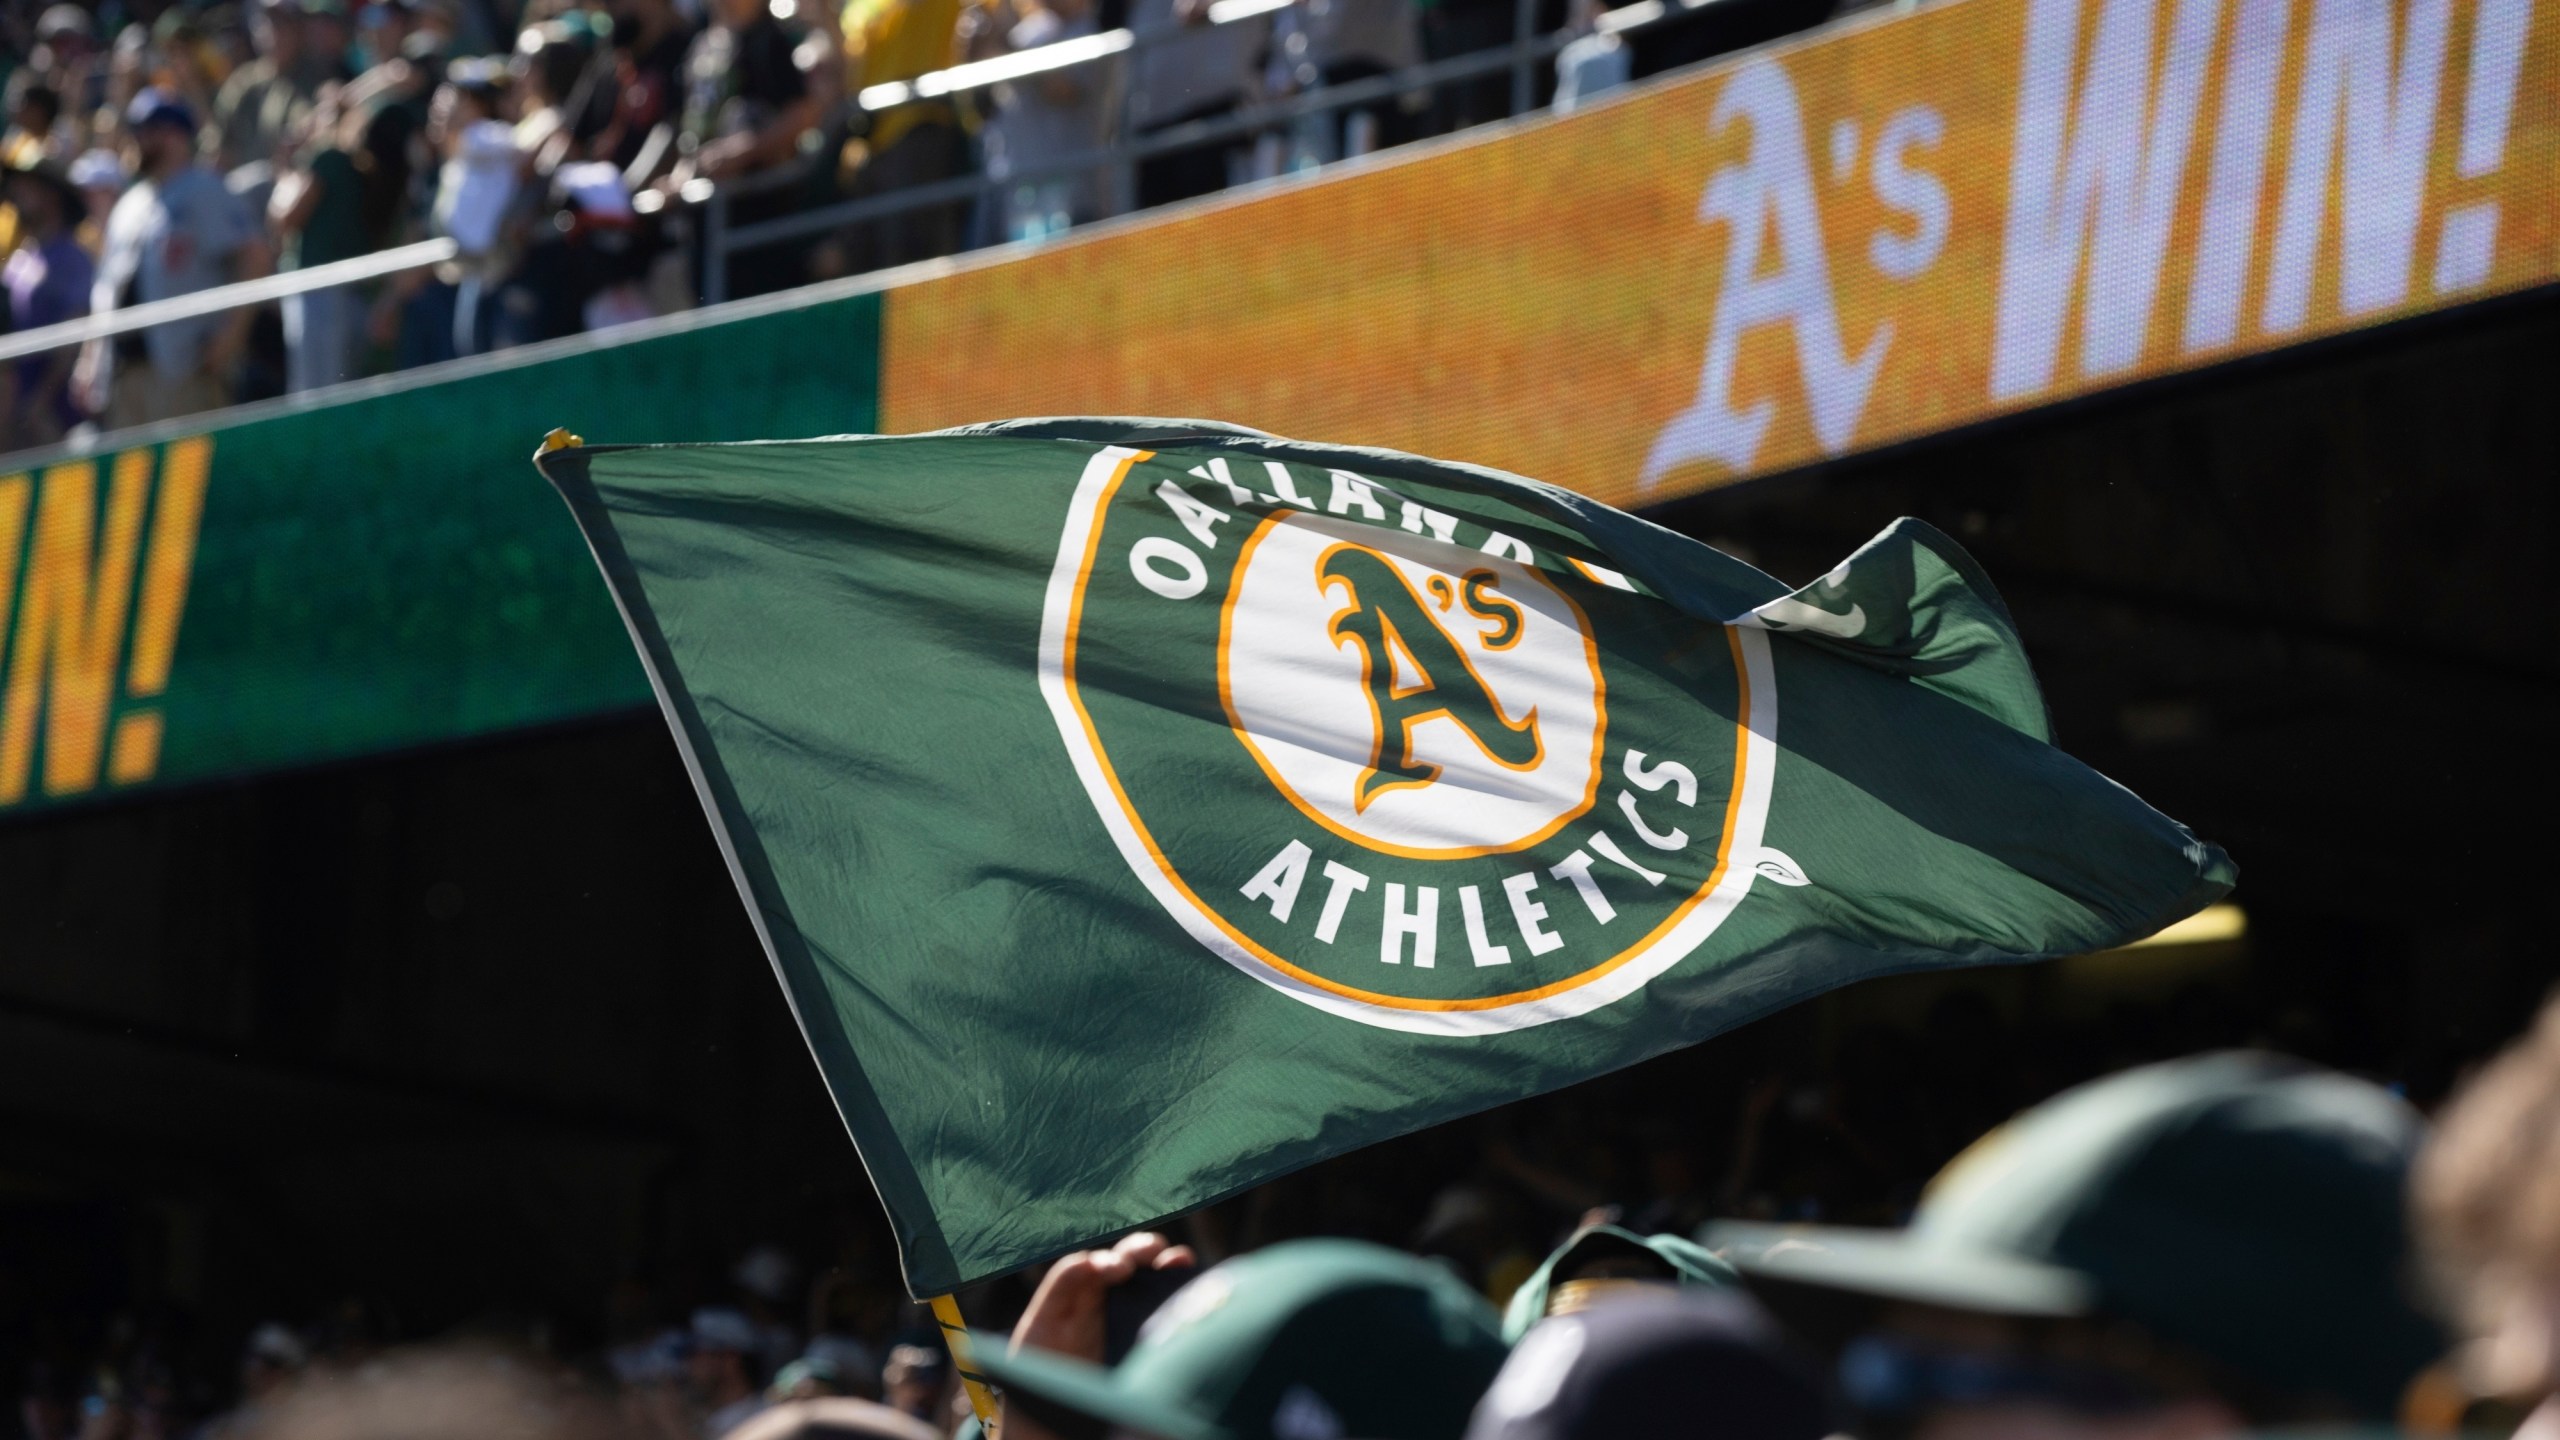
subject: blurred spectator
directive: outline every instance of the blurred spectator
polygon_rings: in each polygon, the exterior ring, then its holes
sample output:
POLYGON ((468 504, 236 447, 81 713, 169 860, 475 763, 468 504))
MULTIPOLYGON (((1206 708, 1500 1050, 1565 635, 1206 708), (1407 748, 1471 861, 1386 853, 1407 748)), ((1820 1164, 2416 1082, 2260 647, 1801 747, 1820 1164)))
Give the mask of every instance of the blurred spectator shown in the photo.
POLYGON ((58 3, 43 10, 34 28, 35 49, 28 58, 28 68, 44 75, 62 98, 66 114, 87 115, 106 103, 104 66, 100 66, 96 24, 86 7, 73 3, 58 3))
POLYGON ((615 6, 612 51, 614 98, 607 129, 599 139, 598 156, 619 166, 640 168, 634 180, 648 181, 673 153, 674 123, 679 116, 685 61, 693 40, 692 28, 672 0, 622 0, 615 6), (654 143, 659 158, 644 166, 639 163, 654 143))
MULTIPOLYGON (((1057 173, 1059 162, 1237 115, 1243 107, 1404 69, 1467 0, 1303 0, 1223 26, 1208 23, 1214 0, 112 0, 44 6, 0 4, 0 70, 8 71, 0 173, 50 158, 80 197, 68 236, 124 279, 120 305, 257 272, 269 252, 299 270, 442 234, 461 247, 455 263, 125 338, 76 366, 65 400, 7 420, 112 400, 110 374, 187 351, 223 373, 158 378, 190 394, 128 395, 122 416, 312 390, 388 364, 396 369, 609 328, 689 306, 711 291, 739 297, 1059 230, 1126 210, 1215 192, 1239 179, 1305 168, 1409 138, 1432 97, 1419 93, 1298 119, 1258 138, 1222 136, 1159 155, 1057 173), (983 169, 986 187, 803 241, 726 247, 718 285, 701 271, 716 236, 825 205, 952 183, 983 169), (1103 33, 1124 20, 1145 35, 1133 53, 937 95, 876 93, 967 61, 1030 53, 1103 33), (187 197, 200 182, 159 166, 166 146, 131 133, 146 93, 160 113, 199 119, 198 150, 247 213, 247 241, 187 197), (107 231, 129 186, 180 226, 175 244, 151 249, 107 231)), ((1623 72, 1624 51, 1590 33, 1560 63, 1567 105, 1623 72)), ((1524 1274, 1540 1247, 1508 1245, 1466 1262, 1524 1274)), ((16 215, 0 202, 0 258, 20 250, 16 215)), ((1599 0, 1538 0, 1541 15, 1570 3, 1587 31, 1599 0)), ((1696 1209, 1710 1192, 1685 1184, 1671 1201, 1696 1209)), ((1611 1197, 1661 1209, 1665 1196, 1613 1191, 1611 1197)))
MULTIPOLYGON (((100 314, 267 274, 270 255, 248 210, 195 155, 196 121, 183 104, 162 92, 145 91, 132 102, 128 120, 141 161, 141 174, 110 215, 91 308, 100 314)), ((153 326, 84 347, 74 379, 74 398, 115 429, 218 408, 230 402, 229 375, 247 339, 252 313, 246 308, 153 326)))
POLYGON ((519 115, 512 134, 522 188, 509 216, 509 264, 496 296, 486 348, 501 349, 575 334, 582 326, 582 309, 597 287, 590 247, 575 243, 593 232, 578 228, 577 215, 584 212, 592 223, 627 223, 630 214, 617 171, 576 171, 571 177, 583 182, 576 198, 558 185, 579 150, 582 130, 602 129, 593 112, 599 80, 609 80, 609 72, 595 63, 595 35, 581 20, 556 20, 530 27, 520 36, 512 71, 519 115), (571 218, 569 229, 557 223, 562 215, 571 218))
MULTIPOLYGON (((154 57, 148 30, 140 24, 130 24, 115 33, 108 50, 104 108, 121 109, 129 105, 133 97, 153 84, 154 57)), ((182 103, 188 102, 185 95, 172 88, 167 93, 182 103)))
POLYGON ((261 1324, 252 1332, 243 1357, 241 1369, 241 1394, 244 1407, 255 1407, 279 1398, 303 1372, 311 1359, 309 1344, 288 1325, 272 1321, 261 1324))
MULTIPOLYGON (((1412 0, 1301 0, 1275 14, 1264 78, 1265 91, 1275 99, 1382 75, 1420 63, 1420 17, 1412 0)), ((1414 137, 1431 96, 1418 90, 1362 105, 1301 116, 1286 133, 1265 135, 1257 168, 1261 175, 1292 173, 1364 154, 1414 137)))
POLYGON ((803 1357, 789 1361, 776 1370, 766 1389, 765 1396, 768 1406, 780 1406, 791 1402, 846 1395, 849 1389, 842 1370, 832 1359, 803 1357))
POLYGON ((298 0, 302 17, 302 68, 310 94, 316 97, 323 86, 353 79, 354 28, 346 0, 298 0))
POLYGON ((2113 1433, 2228 1435, 2266 1426, 2393 1420, 2406 1390, 2443 1352, 2444 1336, 2408 1289, 2411 1252, 2404 1195, 2422 1124, 2405 1103, 2372 1084, 2265 1054, 2231 1052, 2142 1067, 2064 1093, 1992 1132, 1940 1174, 1907 1231, 1719 1224, 1703 1234, 1798 1331, 1839 1345, 1839 1384, 1869 1434, 1924 1429, 1938 1440, 2113 1433))
MULTIPOLYGON (((846 60, 846 94, 856 99, 869 87, 913 80, 954 63, 960 12, 959 0, 847 0, 840 22, 846 60)), ((847 192, 857 199, 954 178, 968 169, 967 151, 957 111, 948 98, 916 98, 869 114, 867 134, 851 149, 855 164, 847 192)), ((854 228, 842 239, 853 271, 872 270, 952 253, 960 247, 963 204, 928 206, 854 228)))
MULTIPOLYGON (((1102 175, 1092 169, 1071 173, 1042 173, 1058 164, 1095 151, 1104 141, 1103 83, 1108 72, 1094 64, 1049 70, 993 87, 996 108, 983 133, 985 173, 1003 185, 997 197, 1001 240, 1039 239, 1104 215, 1102 175)), ((1097 33, 1094 0, 1030 0, 1030 8, 1002 32, 1004 50, 1017 53, 1097 33)))
MULTIPOLYGON (((343 94, 346 107, 369 115, 363 147, 379 166, 387 167, 378 182, 386 191, 405 191, 417 169, 409 148, 423 131, 433 91, 450 57, 446 33, 427 22, 427 12, 416 4, 386 5, 377 1, 362 12, 370 18, 361 33, 368 37, 361 56, 367 63, 343 94)), ((391 229, 387 220, 379 228, 386 237, 391 229)))
POLYGON ((1598 30, 1597 20, 1603 9, 1595 0, 1571 0, 1571 26, 1576 36, 1556 55, 1556 87, 1552 107, 1559 113, 1570 112, 1599 95, 1627 84, 1631 74, 1632 52, 1616 34, 1598 30))
POLYGON ((258 1426, 304 1376, 312 1360, 310 1345, 294 1328, 271 1319, 250 1332, 241 1357, 241 1404, 227 1414, 217 1414, 206 1422, 199 1440, 239 1440, 258 1426))
POLYGON ((776 1405, 744 1423, 733 1434, 737 1440, 941 1440, 941 1430, 888 1407, 868 1401, 849 1398, 809 1398, 776 1405))
POLYGON ((2560 1440, 2560 1274, 2560 1001, 2547 1004, 2529 1034, 2486 1067, 2448 1106, 2418 1169, 2415 1191, 2428 1256, 2475 1342, 2464 1351, 2463 1376, 2469 1394, 2534 1407, 2517 1440, 2560 1440))
POLYGON ((355 42, 350 57, 350 66, 361 74, 401 60, 411 36, 419 32, 424 7, 419 0, 368 0, 356 14, 355 42))
POLYGON ((103 250, 105 222, 131 178, 121 157, 107 149, 92 149, 80 155, 70 166, 69 177, 86 202, 86 217, 78 227, 79 239, 84 249, 94 255, 103 250))
MULTIPOLYGON (((825 1392, 869 1399, 880 1399, 883 1394, 880 1365, 870 1347, 856 1336, 828 1333, 814 1335, 801 1359, 792 1363, 810 1367, 810 1375, 831 1388, 825 1392)), ((775 1385, 782 1384, 778 1374, 775 1385)))
POLYGON ((542 287, 542 311, 550 327, 541 338, 601 330, 649 318, 656 313, 646 289, 650 253, 621 170, 604 160, 564 164, 553 174, 550 190, 551 226, 528 259, 527 280, 542 287), (555 270, 536 270, 533 259, 557 256, 555 270))
MULTIPOLYGON (((235 70, 224 82, 215 100, 206 144, 216 166, 226 173, 253 162, 271 162, 305 122, 323 84, 348 78, 340 72, 340 56, 322 48, 331 28, 306 16, 306 5, 332 6, 335 0, 251 0, 250 29, 255 57, 235 70)), ((342 21, 334 29, 343 36, 342 21)))
POLYGON ((174 6, 162 12, 152 26, 144 66, 144 83, 172 91, 197 114, 208 114, 232 65, 202 18, 187 8, 174 6))
POLYGON ((1543 1322, 1518 1343, 1474 1414, 1466 1440, 1600 1440, 1699 1433, 1712 1416, 1712 1433, 1727 1440, 1818 1440, 1839 1433, 1819 1371, 1785 1341, 1775 1324, 1741 1293, 1665 1293, 1613 1300, 1597 1308, 1543 1322))
MULTIPOLYGON (((31 69, 21 69, 10 77, 6 92, 8 128, 0 137, 0 169, 23 171, 40 163, 54 152, 61 97, 31 69)), ((15 251, 28 231, 12 205, 0 201, 0 257, 15 251)))
POLYGON ((502 228, 515 203, 522 167, 515 128, 500 117, 507 72, 493 60, 455 60, 431 104, 428 138, 442 157, 429 217, 433 232, 456 240, 460 257, 426 283, 392 292, 413 297, 403 323, 404 338, 416 345, 410 364, 480 353, 487 327, 484 300, 503 273, 502 228))
MULTIPOLYGON (((1210 0, 1131 0, 1130 24, 1145 39, 1132 58, 1126 118, 1135 139, 1152 139, 1180 126, 1230 117, 1255 84, 1255 59, 1270 35, 1267 15, 1218 25, 1209 24, 1210 0)), ((1229 137, 1139 159, 1135 168, 1135 204, 1143 209, 1221 191, 1236 178, 1239 141, 1229 137)))
MULTIPOLYGON (((11 329, 25 331, 88 315, 96 272, 90 256, 79 244, 76 231, 86 215, 87 201, 59 164, 39 156, 13 166, 8 173, 6 195, 17 221, 19 240, 0 271, 8 296, 11 329)), ((69 380, 77 352, 72 346, 16 360, 0 402, 0 448, 14 450, 54 444, 85 416, 71 400, 69 380)))
MULTIPOLYGON (((330 86, 306 119, 308 134, 290 166, 279 177, 269 200, 269 216, 281 242, 281 269, 307 269, 361 256, 374 248, 366 226, 363 170, 372 163, 361 144, 365 115, 345 108, 340 87, 330 86)), ((355 377, 363 334, 364 301, 352 284, 286 296, 282 302, 289 393, 303 393, 355 377)))
MULTIPOLYGON (((1581 1318, 1530 1332, 1581 1336, 1578 1354, 1524 1344, 1476 1415, 1504 1436, 1615 1434, 1761 1433, 1742 1399, 1769 1378, 1747 1329, 1617 1336, 1618 1315, 1722 1277, 1715 1258, 1653 1226, 1680 1222, 1717 1183, 1759 1213, 1900 1223, 1927 1174, 1964 1142, 2098 1064, 2299 1025, 2289 999, 2261 1012, 2234 990, 2203 1004, 2194 992, 2065 1018, 1959 1001, 1897 1007, 1892 1020, 1817 1029, 1802 1012, 1629 1072, 1332 1160, 1189 1218, 1186 1239, 1246 1252, 1310 1233, 1406 1241, 1445 1251, 1480 1294, 1502 1288, 1511 1252, 1557 1254, 1519 1287, 1507 1325, 1541 1311, 1581 1318), (1633 1409, 1678 1401, 1689 1418, 1629 1423, 1633 1409), (1677 1399, 1708 1376, 1724 1384, 1714 1402, 1677 1399), (1593 1229, 1625 1205, 1623 1229, 1593 1229)), ((2373 1086, 2260 1061, 2231 1103, 2121 1108, 2065 1128, 2089 1163, 2055 1167, 2035 1159, 2044 1111, 2025 1116, 1946 1172, 1909 1235, 1790 1227, 1762 1232, 1757 1284, 1833 1350, 1851 1348, 1871 1440, 1929 1420, 1957 1440, 2006 1415, 2019 1435, 2201 1436, 2239 1421, 2303 1418, 2323 1402, 2220 1344, 2264 1335, 2295 1358, 2336 1354, 2352 1374, 2405 1372, 2410 1361, 2357 1348, 2404 1327, 2405 1295, 2363 1283, 2391 1268, 2388 1211, 2411 1117, 2373 1086), (2066 1313, 2021 1312, 2017 1295, 1946 1287, 2076 1273, 2100 1299, 2066 1313), (2125 1260, 2120 1222, 2176 1227, 2157 1260, 2125 1260), (2203 1140, 2180 1185, 2161 1182, 2176 1147, 2203 1140), (1948 1384, 1991 1386, 1978 1406, 1944 1404, 1948 1384), (2034 1409, 2003 1403, 2025 1391, 2056 1402, 2034 1409)), ((896 1408, 948 1428, 959 1393, 930 1321, 897 1288, 886 1235, 830 1217, 821 1231, 780 1219, 797 1247, 759 1246, 734 1266, 724 1242, 698 1236, 678 1253, 637 1253, 610 1298, 523 1326, 612 1375, 614 1433, 636 1440, 698 1440, 729 1369, 684 1321, 698 1304, 747 1306, 705 1326, 768 1355, 787 1319, 817 1336, 774 1374, 740 1440, 801 1424, 787 1397, 866 1391, 873 1346, 888 1353, 896 1408)), ((2435 1202, 2418 1186, 2436 1252, 2494 1342, 2471 1347, 2478 1374, 2529 1405, 2544 1395, 2552 1202, 2543 1183, 2560 1136, 2545 1103, 2560 1087, 2560 1018, 2513 1060, 2497 1066, 2453 1110, 2425 1169, 2461 1180, 2435 1202)), ((177 1440, 230 1366, 217 1336, 181 1348, 134 1319, 44 1316, 14 1333, 69 1337, 27 1345, 53 1364, 23 1371, 22 1424, 31 1440, 75 1440, 80 1396, 95 1396, 87 1440, 177 1440), (220 1357, 186 1386, 165 1357, 220 1357)), ((237 1375, 246 1407, 193 1433, 202 1440, 273 1434, 270 1410, 348 1380, 462 1363, 453 1351, 381 1355, 393 1332, 382 1312, 347 1306, 312 1326, 311 1363, 296 1370, 293 1332, 261 1326, 237 1375)), ((1087 1285, 1077 1307, 1056 1302, 1100 1269, 1118 1245, 1042 1276, 1042 1346, 1107 1359, 1137 1343, 1148 1303, 1178 1286, 1147 1295, 1139 1285, 1087 1285)), ((530 1384, 530 1403, 580 1410, 591 1399, 538 1366, 472 1351, 530 1384)), ((1031 1277, 1018 1275, 965 1296, 971 1320, 997 1326, 1020 1311, 1031 1277)), ((1217 1377, 1300 1378, 1214 1346, 1188 1352, 1217 1377)), ((1310 1384, 1325 1409, 1293 1408, 1309 1435, 1348 1401, 1310 1384)), ((1033 1401, 1017 1411, 1015 1440, 1037 1440, 1033 1401)), ((2228 1056, 2172 1070, 2231 1076, 2228 1056)), ((2332 1419, 2372 1412, 2368 1404, 2329 1401, 2332 1419)), ((440 1329, 452 1315, 411 1310, 412 1324, 440 1329)), ((2118 1096, 2144 1072, 2084 1092, 2118 1096)), ((2383 1070, 2386 1051, 2341 1055, 2383 1070)), ((1260 1302, 1240 1286, 1219 1311, 1260 1302)), ((493 1393, 466 1373, 465 1396, 493 1393)))
POLYGON ((941 1413, 951 1381, 947 1356, 937 1347, 901 1343, 891 1350, 881 1372, 885 1403, 906 1414, 925 1420, 937 1419, 941 1413))
POLYGON ((1007 1391, 1003 1433, 1017 1440, 1039 1440, 1080 1418, 1138 1434, 1226 1436, 1236 1440, 1297 1440, 1306 1436, 1382 1436, 1402 1440, 1457 1440, 1506 1354, 1496 1318, 1485 1302, 1437 1265, 1380 1246, 1344 1240, 1297 1240, 1221 1263, 1176 1291, 1143 1327, 1126 1358, 1106 1370, 1102 1352, 1108 1294, 1151 1265, 1134 1245, 1162 1238, 1135 1235, 1109 1252, 1086 1252, 1058 1261, 1002 1352, 989 1342, 974 1358, 1007 1391))
POLYGON ((724 1307, 707 1307, 693 1312, 690 1329, 689 1379, 695 1403, 705 1413, 700 1432, 704 1440, 719 1440, 766 1406, 754 1363, 758 1338, 752 1321, 741 1311, 724 1307))
POLYGON ((6 87, 7 131, 0 139, 0 162, 16 169, 56 151, 62 111, 62 98, 33 67, 24 67, 11 74, 6 87))
MULTIPOLYGON (((696 176, 725 184, 736 196, 728 202, 728 224, 737 227, 784 215, 797 208, 796 173, 787 168, 800 158, 801 137, 816 125, 818 107, 794 58, 795 42, 763 0, 712 0, 712 21, 692 43, 685 65, 685 99, 678 139, 680 163, 663 184, 671 195, 696 176)), ((726 280, 731 296, 763 293, 800 284, 805 274, 802 247, 773 246, 732 258, 726 280)))
POLYGON ((516 127, 516 148, 524 157, 529 179, 544 180, 571 155, 594 88, 589 74, 594 35, 583 22, 556 20, 528 27, 519 37, 511 67, 519 111, 516 127))
POLYGON ((729 1271, 739 1304, 753 1324, 757 1338, 756 1357, 760 1369, 770 1372, 803 1353, 798 1330, 788 1317, 800 1292, 800 1265, 784 1249, 770 1243, 752 1246, 729 1271))
POLYGON ((250 1440, 610 1440, 618 1433, 605 1409, 575 1384, 529 1361, 505 1353, 450 1349, 396 1353, 372 1363, 321 1374, 262 1408, 245 1431, 250 1440))

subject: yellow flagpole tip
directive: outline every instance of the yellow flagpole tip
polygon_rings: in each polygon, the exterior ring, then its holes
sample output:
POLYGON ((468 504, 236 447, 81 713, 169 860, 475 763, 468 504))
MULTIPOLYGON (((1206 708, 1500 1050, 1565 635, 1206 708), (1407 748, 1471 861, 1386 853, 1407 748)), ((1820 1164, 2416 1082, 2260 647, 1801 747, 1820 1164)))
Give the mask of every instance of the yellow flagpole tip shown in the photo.
POLYGON ((582 437, 569 431, 565 428, 553 428, 543 438, 540 449, 544 454, 567 448, 581 447, 584 443, 582 437))

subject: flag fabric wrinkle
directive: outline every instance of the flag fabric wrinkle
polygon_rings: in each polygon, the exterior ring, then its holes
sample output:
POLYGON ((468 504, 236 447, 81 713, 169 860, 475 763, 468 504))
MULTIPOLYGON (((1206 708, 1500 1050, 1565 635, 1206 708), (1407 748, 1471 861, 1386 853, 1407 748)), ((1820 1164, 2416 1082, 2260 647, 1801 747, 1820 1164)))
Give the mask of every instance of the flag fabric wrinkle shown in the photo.
POLYGON ((1793 588, 1708 546, 1569 492, 1477 467, 1358 447, 1303 444, 1211 422, 1066 417, 909 436, 725 445, 563 448, 537 457, 585 535, 639 650, 766 952, 895 1228, 910 1289, 936 1294, 1228 1196, 1334 1154, 1623 1067, 1859 978, 2104 949, 2148 934, 2226 893, 2235 873, 2223 854, 2057 749, 2011 616, 1961 546, 1917 520, 1900 521, 1814 584, 1793 588))

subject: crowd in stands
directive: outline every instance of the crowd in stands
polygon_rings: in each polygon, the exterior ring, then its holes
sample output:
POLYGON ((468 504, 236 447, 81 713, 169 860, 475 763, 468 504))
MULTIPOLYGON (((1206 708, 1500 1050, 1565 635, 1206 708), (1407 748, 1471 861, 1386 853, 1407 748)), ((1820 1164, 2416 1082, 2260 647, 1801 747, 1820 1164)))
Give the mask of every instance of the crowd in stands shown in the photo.
MULTIPOLYGON (((2392 1085, 2265 1049, 2344 1054, 2296 1014, 2249 1017, 2199 994, 2022 1041, 1955 991, 1917 1029, 1850 1033, 1839 1066, 1805 1069, 1796 1035, 1765 1033, 1334 1160, 1181 1220, 962 1294, 978 1336, 969 1364, 1000 1382, 1005 1440, 1095 1437, 1460 1440, 1699 1435, 1748 1440, 2204 1437, 2294 1425, 2367 1426, 2370 1433, 2560 1436, 2560 1001, 2505 1055, 2463 1076, 2429 1121, 2392 1085)), ((112 1324, 102 1350, 39 1352, 18 1393, 21 1440, 816 1440, 820 1435, 929 1440, 972 1432, 971 1404, 932 1311, 907 1299, 881 1257, 811 1266, 763 1244, 682 1291, 632 1281, 593 1317, 404 1337, 362 1304, 254 1331, 229 1382, 194 1374, 151 1324, 112 1324)))
MULTIPOLYGON (((119 427, 611 326, 699 304, 1016 240, 1297 170, 1509 113, 1507 74, 1468 75, 1304 116, 1270 109, 1295 95, 1509 42, 1511 0, 1304 0, 1214 17, 1211 0, 111 0, 89 4, 0 2, 0 67, 7 87, 0 249, 15 332, 443 237, 457 250, 445 263, 20 358, 0 392, 0 451, 52 444, 79 424, 119 427), (1126 26, 1142 37, 1133 51, 930 95, 898 87, 959 63, 996 59, 1126 26), (901 209, 729 249, 719 276, 706 275, 706 205, 718 195, 720 232, 974 175, 901 209), (1080 163, 1124 135, 1143 149, 1123 165, 1080 163)), ((1626 65, 1584 47, 1571 58, 1568 98, 1625 79, 1626 65)), ((1541 24, 1565 23, 1564 6, 1540 0, 1541 24)))

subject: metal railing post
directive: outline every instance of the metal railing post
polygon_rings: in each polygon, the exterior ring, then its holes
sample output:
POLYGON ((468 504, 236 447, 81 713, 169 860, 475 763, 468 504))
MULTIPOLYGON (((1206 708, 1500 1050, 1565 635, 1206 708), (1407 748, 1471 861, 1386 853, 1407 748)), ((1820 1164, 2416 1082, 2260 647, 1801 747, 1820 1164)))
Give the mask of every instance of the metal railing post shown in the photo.
POLYGON ((1146 51, 1156 37, 1133 30, 1133 44, 1122 61, 1113 123, 1105 142, 1106 148, 1121 151, 1117 163, 1110 167, 1111 191, 1105 197, 1100 208, 1105 215, 1132 213, 1138 208, 1137 162, 1126 153, 1126 143, 1132 135, 1136 90, 1146 51))
POLYGON ((729 298, 728 194, 725 189, 716 189, 701 207, 701 239, 703 262, 702 294, 704 305, 719 305, 729 298))
POLYGON ((1524 114, 1531 108, 1534 94, 1534 74, 1535 56, 1531 44, 1536 22, 1537 0, 1515 0, 1514 17, 1515 23, 1512 40, 1513 60, 1509 112, 1513 116, 1524 114))

